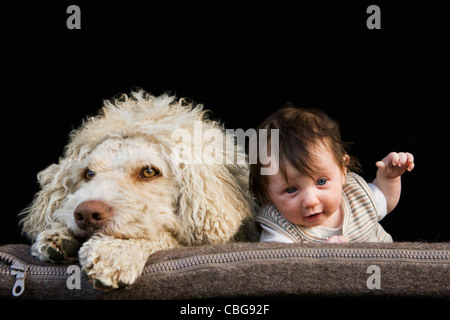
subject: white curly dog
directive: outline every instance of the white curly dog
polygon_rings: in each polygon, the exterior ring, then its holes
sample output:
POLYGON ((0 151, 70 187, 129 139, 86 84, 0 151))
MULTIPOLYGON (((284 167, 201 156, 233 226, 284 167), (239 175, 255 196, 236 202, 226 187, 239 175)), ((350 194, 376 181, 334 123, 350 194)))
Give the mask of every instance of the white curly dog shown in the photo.
MULTIPOLYGON (((130 285, 140 276, 149 255, 158 250, 182 246, 225 243, 244 239, 242 230, 251 230, 254 205, 248 190, 248 168, 246 164, 229 164, 224 161, 206 161, 205 152, 213 138, 204 143, 205 135, 198 135, 194 131, 200 122, 203 131, 215 133, 216 142, 223 140, 223 145, 235 145, 234 156, 245 156, 245 152, 236 145, 233 137, 227 134, 221 124, 206 117, 203 107, 166 94, 156 97, 141 90, 104 103, 99 115, 87 119, 80 128, 71 133, 69 142, 58 164, 54 164, 37 174, 41 189, 36 195, 31 205, 21 213, 24 233, 33 241, 32 254, 43 260, 54 262, 69 262, 78 259, 85 273, 96 288, 109 289, 130 285)), ((225 159, 227 149, 216 143, 212 160, 225 159)))

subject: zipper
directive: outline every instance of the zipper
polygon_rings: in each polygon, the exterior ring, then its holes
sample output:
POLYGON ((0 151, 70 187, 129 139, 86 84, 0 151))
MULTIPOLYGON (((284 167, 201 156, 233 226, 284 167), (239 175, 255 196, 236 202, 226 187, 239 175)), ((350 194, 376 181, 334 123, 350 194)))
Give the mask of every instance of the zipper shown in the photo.
POLYGON ((17 260, 15 261, 14 261, 10 268, 11 268, 11 275, 15 275, 16 276, 16 280, 14 286, 12 290, 12 295, 16 297, 20 296, 24 291, 25 289, 25 283, 26 273, 29 267, 17 260))
POLYGON ((15 283, 12 290, 12 294, 15 298, 19 296, 25 291, 25 280, 27 271, 29 267, 22 261, 18 259, 13 256, 6 253, 0 252, 0 274, 7 274, 11 275, 16 276, 15 283), (6 265, 4 262, 2 261, 6 261, 6 265))
POLYGON ((270 260, 274 261, 278 260, 301 259, 328 259, 351 260, 378 260, 387 262, 391 260, 413 262, 422 262, 449 263, 450 259, 450 251, 446 250, 419 250, 397 249, 359 249, 353 248, 349 249, 343 248, 296 248, 294 249, 266 249, 237 252, 210 254, 181 258, 160 262, 156 262, 146 266, 143 272, 145 274, 153 274, 163 272, 169 272, 180 271, 217 264, 227 264, 240 263, 249 261, 270 260))
POLYGON ((12 294, 14 297, 18 297, 24 293, 25 289, 25 281, 27 275, 32 276, 49 276, 58 277, 67 276, 67 266, 41 266, 29 265, 14 256, 4 252, 0 252, 0 275, 11 275, 16 277, 14 285, 12 289, 12 294))

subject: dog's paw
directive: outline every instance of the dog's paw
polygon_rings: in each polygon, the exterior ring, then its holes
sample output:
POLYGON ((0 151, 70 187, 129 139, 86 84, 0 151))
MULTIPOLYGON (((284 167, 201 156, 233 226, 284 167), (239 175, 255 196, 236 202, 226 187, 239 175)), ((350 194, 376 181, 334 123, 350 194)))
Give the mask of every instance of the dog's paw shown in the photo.
POLYGON ((32 247, 32 254, 43 261, 49 261, 55 263, 67 263, 75 261, 78 259, 77 254, 81 244, 72 236, 68 230, 61 229, 63 230, 48 230, 40 233, 32 247))
POLYGON ((109 242, 104 239, 97 239, 93 238, 86 242, 79 251, 80 262, 84 271, 93 285, 96 289, 107 290, 115 289, 121 287, 128 286, 134 283, 141 274, 146 260, 142 260, 137 257, 130 256, 131 249, 116 242, 124 240, 117 240, 109 242))

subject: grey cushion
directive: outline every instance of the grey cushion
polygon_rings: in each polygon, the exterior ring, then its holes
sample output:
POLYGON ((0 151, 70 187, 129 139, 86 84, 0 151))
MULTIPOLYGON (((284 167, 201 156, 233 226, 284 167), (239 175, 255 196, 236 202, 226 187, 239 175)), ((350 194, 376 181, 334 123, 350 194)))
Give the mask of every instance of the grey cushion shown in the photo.
POLYGON ((76 281, 78 265, 68 270, 69 265, 45 263, 30 255, 30 245, 17 244, 0 246, 0 298, 29 299, 186 299, 209 298, 279 297, 409 297, 450 298, 450 245, 446 243, 362 243, 323 245, 311 244, 252 243, 191 247, 160 251, 150 256, 143 274, 133 286, 105 292, 93 289, 84 274, 80 275, 79 290, 76 281), (18 284, 17 293, 22 285, 20 279, 25 273, 24 290, 17 298, 12 295, 13 287, 18 284), (11 272, 11 264, 17 267, 11 272), (22 273, 21 266, 27 271, 22 273))

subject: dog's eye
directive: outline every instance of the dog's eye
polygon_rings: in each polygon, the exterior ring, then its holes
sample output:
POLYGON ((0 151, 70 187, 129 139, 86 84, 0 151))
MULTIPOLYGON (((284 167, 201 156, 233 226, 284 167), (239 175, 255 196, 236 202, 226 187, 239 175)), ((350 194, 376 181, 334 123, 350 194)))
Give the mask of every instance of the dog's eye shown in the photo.
POLYGON ((159 171, 151 167, 144 167, 141 171, 139 177, 142 178, 151 178, 159 174, 159 171))
POLYGON ((84 174, 84 178, 89 181, 90 180, 92 180, 94 178, 95 174, 96 173, 92 171, 88 169, 87 169, 84 174))

